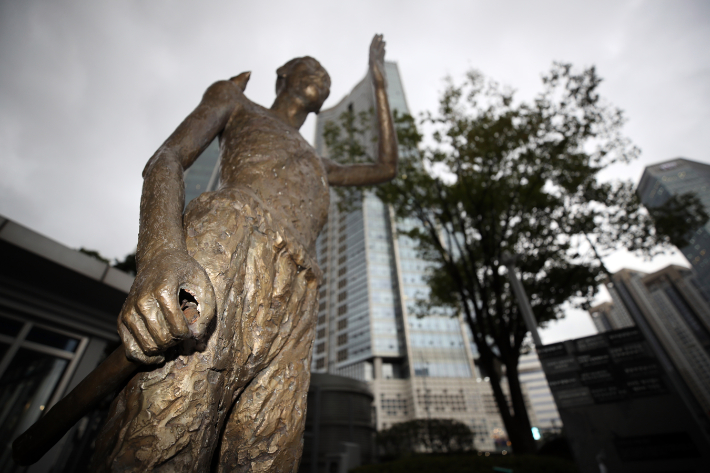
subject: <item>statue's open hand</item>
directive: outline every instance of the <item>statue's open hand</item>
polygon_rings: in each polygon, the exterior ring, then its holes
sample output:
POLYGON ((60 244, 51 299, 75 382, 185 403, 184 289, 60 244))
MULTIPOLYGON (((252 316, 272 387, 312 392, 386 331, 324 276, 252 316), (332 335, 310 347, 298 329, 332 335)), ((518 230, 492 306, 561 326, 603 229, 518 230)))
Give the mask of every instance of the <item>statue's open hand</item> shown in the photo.
POLYGON ((369 61, 369 66, 376 84, 385 84, 384 62, 385 52, 385 43, 382 35, 376 35, 373 38, 370 46, 369 61))
POLYGON ((131 359, 148 364, 157 363, 164 361, 163 351, 188 338, 198 339, 204 336, 215 311, 215 298, 213 286, 203 268, 183 250, 168 250, 156 254, 141 263, 141 267, 122 309, 118 322, 118 329, 126 350, 126 356, 131 359), (181 290, 193 296, 197 303, 196 311, 193 303, 182 304, 185 311, 181 310, 181 302, 179 298, 181 290))

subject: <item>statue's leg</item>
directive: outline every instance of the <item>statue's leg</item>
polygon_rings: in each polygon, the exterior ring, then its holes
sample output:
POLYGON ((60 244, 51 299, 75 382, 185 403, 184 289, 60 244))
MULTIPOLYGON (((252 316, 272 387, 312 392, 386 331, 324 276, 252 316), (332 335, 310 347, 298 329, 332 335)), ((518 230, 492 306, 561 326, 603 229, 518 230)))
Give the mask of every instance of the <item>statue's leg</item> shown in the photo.
POLYGON ((234 319, 240 311, 239 303, 243 285, 234 283, 244 280, 252 233, 244 222, 246 216, 219 200, 204 198, 191 207, 185 218, 188 247, 191 255, 205 268, 214 287, 217 298, 217 311, 214 328, 205 346, 198 346, 193 342, 185 343, 177 353, 167 353, 168 361, 161 367, 146 367, 146 371, 137 373, 113 403, 106 424, 99 435, 91 471, 112 472, 141 472, 145 471, 196 472, 209 471, 212 454, 219 440, 219 433, 238 386, 235 380, 239 375, 233 371, 235 354, 234 319))
MULTIPOLYGON (((218 473, 249 472, 276 473, 297 471, 302 452, 308 390, 310 381, 310 366, 314 333, 314 314, 304 313, 292 336, 274 359, 246 388, 239 396, 227 420, 220 446, 218 473)), ((315 304, 307 309, 315 313, 315 304)), ((314 280, 312 291, 318 290, 314 280)))

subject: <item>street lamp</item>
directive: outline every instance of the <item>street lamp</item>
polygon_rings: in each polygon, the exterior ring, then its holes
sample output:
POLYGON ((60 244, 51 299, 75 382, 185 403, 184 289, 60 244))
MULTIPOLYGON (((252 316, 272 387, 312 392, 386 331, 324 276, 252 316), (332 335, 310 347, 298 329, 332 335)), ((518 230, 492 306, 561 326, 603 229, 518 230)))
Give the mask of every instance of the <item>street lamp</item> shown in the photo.
POLYGON ((525 323, 532 336, 536 347, 539 347, 543 345, 538 332, 538 328, 528 299, 521 282, 517 275, 515 264, 518 255, 514 256, 507 252, 503 252, 502 261, 508 271, 508 277, 514 292, 525 323))

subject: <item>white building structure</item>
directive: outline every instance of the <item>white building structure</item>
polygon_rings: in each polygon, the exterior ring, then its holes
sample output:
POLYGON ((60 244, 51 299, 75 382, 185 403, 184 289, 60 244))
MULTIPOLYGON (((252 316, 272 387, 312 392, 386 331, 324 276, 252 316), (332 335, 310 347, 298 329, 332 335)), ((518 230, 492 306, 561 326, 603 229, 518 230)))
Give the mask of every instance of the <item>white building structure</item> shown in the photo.
MULTIPOLYGON (((704 412, 710 417, 710 304, 705 297, 703 286, 697 283, 696 274, 689 268, 672 265, 650 274, 624 268, 612 276, 613 284, 609 289, 613 299, 612 305, 615 310, 629 314, 635 324, 657 340, 704 412)), ((598 306, 590 309, 590 313, 597 311, 598 306)))
POLYGON ((521 355, 518 366, 520 382, 525 386, 530 405, 530 409, 537 420, 536 424, 531 421, 532 425, 538 428, 541 433, 547 432, 554 433, 560 432, 562 425, 558 410, 548 384, 541 364, 536 352, 533 350, 526 354, 521 355))
MULTIPOLYGON (((448 418, 467 423, 474 432, 476 448, 483 450, 506 449, 504 427, 487 380, 477 377, 469 337, 461 319, 447 315, 431 315, 419 318, 411 311, 415 299, 426 298, 429 290, 424 278, 429 263, 419 258, 415 241, 397 233, 415 222, 395 222, 389 208, 371 194, 365 193, 358 207, 347 213, 338 210, 336 193, 332 192, 328 223, 317 241, 318 260, 326 278, 322 288, 312 370, 347 376, 368 382, 375 396, 376 423, 378 430, 411 419, 448 418)), ((344 112, 366 113, 374 107, 374 95, 369 76, 365 77, 339 104, 318 114, 316 134, 316 150, 322 156, 329 156, 323 135, 328 121, 337 123, 344 112)), ((397 65, 389 62, 385 65, 388 82, 388 97, 393 111, 409 113, 397 65)))

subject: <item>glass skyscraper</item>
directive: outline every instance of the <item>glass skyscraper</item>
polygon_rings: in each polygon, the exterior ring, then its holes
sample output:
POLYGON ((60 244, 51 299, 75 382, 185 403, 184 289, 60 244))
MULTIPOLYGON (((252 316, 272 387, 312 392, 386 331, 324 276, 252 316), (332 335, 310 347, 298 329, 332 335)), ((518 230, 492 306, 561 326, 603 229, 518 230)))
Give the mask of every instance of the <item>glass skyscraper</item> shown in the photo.
MULTIPOLYGON (((695 193, 704 205, 706 211, 710 214, 710 165, 682 158, 678 158, 646 167, 638 187, 637 192, 642 202, 653 213, 653 208, 663 205, 672 195, 676 196, 687 193, 695 193)), ((710 299, 710 220, 689 237, 689 245, 679 249, 693 267, 696 273, 695 280, 706 298, 710 299)))
MULTIPOLYGON (((326 276, 320 294, 320 304, 312 370, 347 376, 368 382, 375 396, 377 429, 386 428, 396 423, 414 419, 449 418, 467 423, 473 429, 478 449, 505 448, 505 432, 487 378, 482 378, 474 365, 474 349, 462 320, 453 314, 419 317, 412 311, 416 299, 427 299, 429 289, 424 279, 429 263, 419 258, 415 241, 398 233, 418 224, 414 221, 396 222, 390 209, 372 194, 365 192, 354 210, 342 212, 338 209, 336 193, 332 192, 328 223, 319 236, 317 243, 318 261, 326 276)), ((324 139, 325 124, 329 122, 337 123, 344 112, 367 113, 376 105, 371 80, 367 75, 339 104, 318 114, 315 143, 320 156, 329 156, 324 139)), ((397 64, 388 62, 385 67, 390 105, 393 112, 409 113, 397 64)), ((363 141, 371 145, 370 154, 374 155, 376 143, 371 132, 363 141)), ((536 423, 534 413, 529 409, 532 425, 536 423)))
MULTIPOLYGON (((630 318, 633 322, 624 326, 637 325, 648 340, 656 340, 659 348, 664 353, 658 358, 668 357, 674 368, 697 401, 701 411, 710 417, 710 305, 698 289, 694 275, 688 268, 671 265, 651 274, 629 269, 622 269, 612 275, 613 284, 609 289, 613 303, 604 303, 603 307, 612 307, 625 318, 630 318)), ((590 313, 598 312, 601 307, 590 308, 590 313)), ((608 329, 598 325, 600 332, 608 329)))

